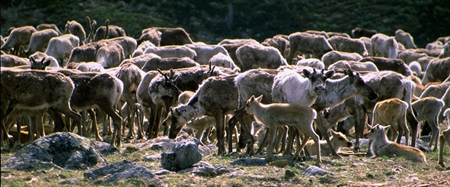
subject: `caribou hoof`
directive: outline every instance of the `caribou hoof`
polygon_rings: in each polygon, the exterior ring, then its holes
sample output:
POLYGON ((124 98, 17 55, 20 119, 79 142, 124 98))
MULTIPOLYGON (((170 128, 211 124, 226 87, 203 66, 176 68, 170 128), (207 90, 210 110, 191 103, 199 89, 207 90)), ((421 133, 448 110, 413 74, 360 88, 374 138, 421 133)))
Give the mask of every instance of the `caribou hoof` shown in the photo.
POLYGON ((18 142, 12 146, 12 150, 19 150, 23 147, 21 143, 19 142, 18 142))
POLYGON ((8 138, 6 140, 6 145, 8 145, 11 149, 14 145, 14 137, 12 135, 8 135, 8 138))
POLYGON ((144 135, 140 134, 137 136, 137 139, 144 139, 145 141, 144 135))
POLYGON ((96 141, 103 141, 103 140, 99 135, 96 139, 96 141))
POLYGON ((335 159, 342 159, 342 156, 340 155, 334 155, 330 158, 335 159))
POLYGON ((375 154, 374 156, 371 150, 370 152, 370 148, 366 153, 366 157, 373 158, 371 157, 375 157, 375 154))

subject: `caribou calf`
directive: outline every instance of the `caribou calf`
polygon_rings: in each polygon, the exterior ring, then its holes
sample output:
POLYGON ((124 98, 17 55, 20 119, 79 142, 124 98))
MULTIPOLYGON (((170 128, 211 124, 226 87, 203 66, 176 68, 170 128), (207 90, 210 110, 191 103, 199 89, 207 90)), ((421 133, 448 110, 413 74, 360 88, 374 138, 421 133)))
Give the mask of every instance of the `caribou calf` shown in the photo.
MULTIPOLYGON (((313 121, 316 116, 316 111, 309 107, 303 105, 297 104, 283 103, 261 104, 262 96, 255 98, 255 96, 251 96, 246 103, 245 112, 252 115, 258 123, 263 124, 268 127, 269 133, 269 146, 267 154, 267 159, 271 159, 273 155, 273 149, 275 137, 275 132, 277 128, 285 125, 292 126, 305 134, 307 140, 310 136, 316 144, 316 148, 318 151, 320 153, 320 145, 319 136, 315 132, 313 128, 313 121)), ((295 157, 299 157, 298 156, 300 152, 305 146, 306 142, 302 142, 301 146, 296 149, 295 157)), ((316 165, 319 165, 321 161, 321 153, 317 155, 316 165)))
POLYGON ((406 141, 405 145, 409 145, 409 129, 406 122, 407 121, 406 116, 407 109, 409 105, 408 103, 398 98, 391 98, 378 102, 373 109, 372 122, 373 125, 378 124, 386 125, 390 125, 392 131, 392 135, 391 140, 392 141, 396 139, 398 144, 400 143, 402 134, 404 133, 406 141))
MULTIPOLYGON (((342 147, 351 147, 352 143, 348 140, 346 136, 340 132, 336 132, 332 130, 331 131, 331 136, 330 140, 336 152, 339 152, 342 147)), ((306 144, 305 148, 307 152, 308 153, 312 155, 317 155, 319 150, 315 149, 315 142, 311 140, 308 140, 306 144)), ((328 145, 326 141, 327 140, 320 140, 321 153, 324 157, 325 156, 331 155, 331 149, 328 145)))
MULTIPOLYGON (((438 162, 442 167, 446 167, 445 166, 443 159, 443 155, 445 143, 450 146, 450 128, 446 128, 448 129, 444 130, 442 134, 439 139, 439 145, 440 143, 439 152, 438 162)), ((448 117, 447 118, 447 123, 450 123, 450 109, 446 109, 444 112, 444 116, 448 117)))
POLYGON ((411 104, 415 114, 416 119, 421 123, 429 122, 428 123, 431 128, 432 132, 432 137, 429 146, 432 147, 434 141, 434 149, 432 150, 436 151, 437 150, 438 138, 440 129, 439 128, 438 117, 441 110, 444 105, 444 102, 440 99, 433 97, 425 97, 411 103, 411 104))
POLYGON ((388 140, 386 134, 386 129, 391 128, 388 126, 375 125, 370 131, 363 136, 369 139, 374 141, 373 142, 370 147, 375 156, 375 157, 382 156, 386 156, 391 157, 395 155, 399 157, 404 157, 409 160, 416 162, 426 163, 426 158, 424 153, 418 149, 414 147, 404 146, 388 140))

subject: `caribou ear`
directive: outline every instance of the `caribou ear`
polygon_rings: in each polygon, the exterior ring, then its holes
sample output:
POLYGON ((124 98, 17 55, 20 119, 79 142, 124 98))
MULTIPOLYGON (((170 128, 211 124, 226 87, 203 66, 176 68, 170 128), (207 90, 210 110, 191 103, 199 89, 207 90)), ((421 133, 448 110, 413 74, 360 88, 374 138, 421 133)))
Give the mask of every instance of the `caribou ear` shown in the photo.
POLYGON ((346 70, 348 71, 348 75, 353 77, 354 75, 352 70, 350 69, 346 70))
POLYGON ((382 129, 382 125, 378 124, 377 124, 373 126, 373 129, 382 129))
POLYGON ((263 97, 263 95, 261 95, 255 99, 257 100, 255 101, 261 102, 261 101, 263 97))
POLYGON ((52 61, 48 60, 44 63, 44 66, 50 66, 51 62, 52 61))
POLYGON ((35 59, 32 57, 30 57, 30 62, 32 63, 36 63, 35 59))
POLYGON ((255 101, 255 96, 253 94, 248 100, 248 102, 246 103, 253 102, 255 101))
MULTIPOLYGON (((311 72, 309 70, 305 69, 302 70, 304 71, 302 71, 304 76, 306 77, 310 77, 311 76, 311 72)), ((315 72, 315 69, 314 70, 315 72)))
POLYGON ((390 128, 390 125, 384 126, 380 125, 381 128, 385 130, 386 130, 390 128))
POLYGON ((51 61, 49 60, 46 61, 46 58, 44 57, 41 62, 44 66, 49 66, 51 63, 51 61))
POLYGON ((180 109, 176 108, 174 109, 173 110, 175 115, 179 116, 180 114, 181 116, 181 112, 180 109))
POLYGON ((327 72, 326 72, 325 76, 326 78, 330 78, 334 75, 334 71, 329 71, 327 72))
POLYGON ((324 109, 323 113, 323 117, 326 118, 328 118, 329 114, 329 109, 327 108, 328 109, 324 109))

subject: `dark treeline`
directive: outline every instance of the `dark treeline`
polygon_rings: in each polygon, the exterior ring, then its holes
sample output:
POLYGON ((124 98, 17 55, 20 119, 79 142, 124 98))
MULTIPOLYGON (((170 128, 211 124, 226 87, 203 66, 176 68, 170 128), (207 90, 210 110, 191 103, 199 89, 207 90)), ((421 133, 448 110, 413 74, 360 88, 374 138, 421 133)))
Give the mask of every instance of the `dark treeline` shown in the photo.
POLYGON ((441 36, 450 36, 450 3, 446 0, 393 0, 389 1, 379 0, 319 0, 235 0, 217 1, 183 0, 179 1, 161 0, 126 0, 122 1, 114 0, 99 1, 91 0, 14 0, 1 2, 1 34, 6 37, 8 28, 29 25, 36 26, 41 23, 55 23, 62 31, 67 20, 75 20, 81 23, 88 30, 86 16, 97 21, 98 26, 104 25, 106 19, 110 19, 110 24, 122 26, 130 37, 139 38, 142 29, 155 26, 166 27, 183 27, 191 36, 194 41, 202 41, 206 43, 216 43, 225 38, 253 38, 260 41, 278 34, 289 34, 297 31, 318 30, 350 33, 353 28, 358 27, 373 29, 388 35, 394 35, 395 30, 402 29, 412 34, 417 45, 421 47, 441 36))

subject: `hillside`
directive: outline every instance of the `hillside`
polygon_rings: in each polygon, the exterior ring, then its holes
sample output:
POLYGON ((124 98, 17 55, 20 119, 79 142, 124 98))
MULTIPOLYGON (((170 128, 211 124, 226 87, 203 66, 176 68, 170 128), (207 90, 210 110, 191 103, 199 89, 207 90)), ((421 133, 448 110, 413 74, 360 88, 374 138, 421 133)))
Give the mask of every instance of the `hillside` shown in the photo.
POLYGON ((350 33, 353 28, 360 27, 371 29, 393 36, 396 29, 402 29, 412 34, 417 45, 421 47, 441 36, 450 36, 450 4, 444 0, 394 0, 390 1, 374 0, 361 1, 355 0, 340 1, 334 0, 325 0, 321 1, 311 0, 298 1, 292 0, 273 0, 259 1, 255 0, 195 1, 126 0, 122 1, 114 0, 99 1, 91 0, 74 0, 70 1, 60 0, 14 0, 1 2, 1 34, 6 37, 8 28, 29 25, 35 26, 41 23, 55 23, 62 31, 67 20, 76 20, 87 28, 86 16, 96 20, 99 26, 104 24, 106 19, 110 19, 110 24, 118 25, 124 28, 128 35, 133 37, 138 38, 142 29, 155 26, 172 27, 182 27, 189 32, 194 41, 202 41, 206 43, 216 43, 225 38, 253 38, 260 41, 278 34, 289 34, 297 31, 314 30, 319 30, 350 33))

